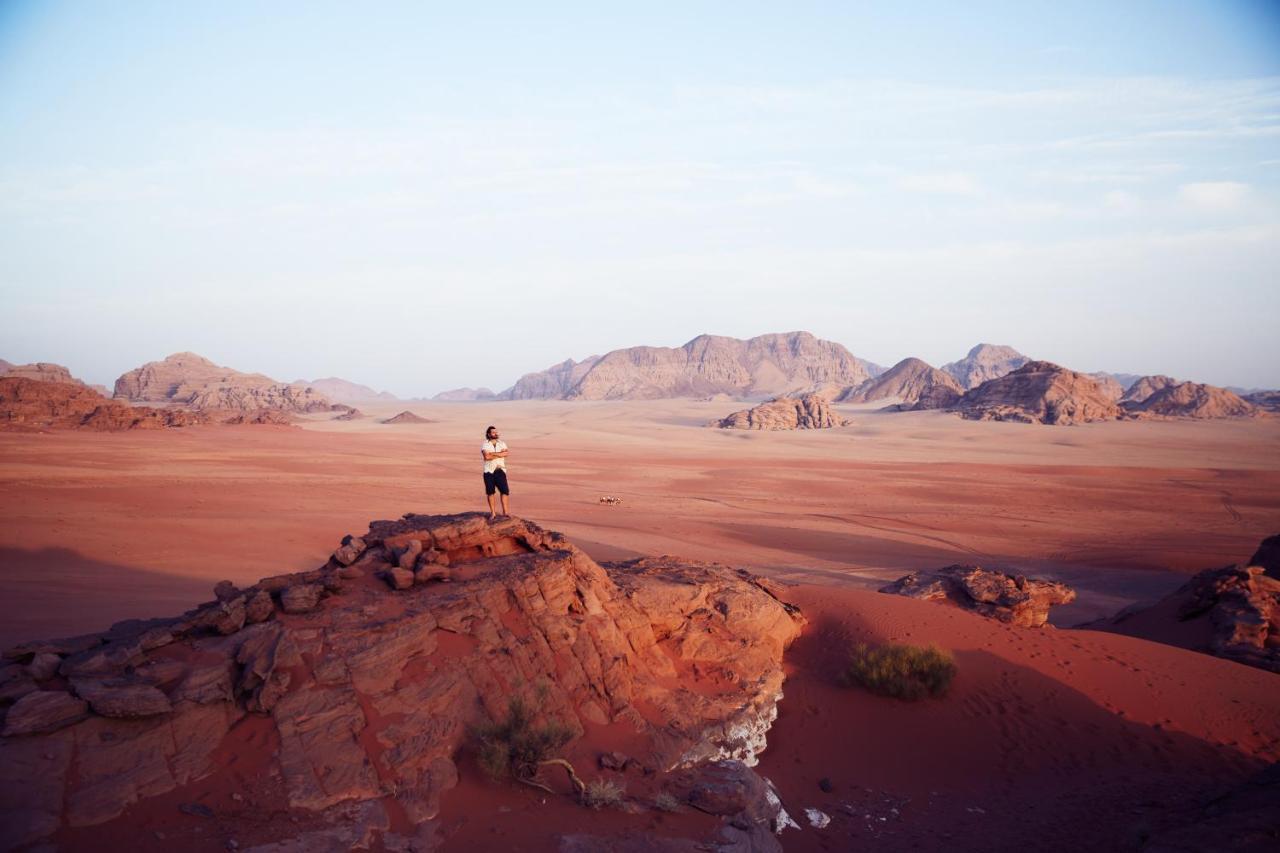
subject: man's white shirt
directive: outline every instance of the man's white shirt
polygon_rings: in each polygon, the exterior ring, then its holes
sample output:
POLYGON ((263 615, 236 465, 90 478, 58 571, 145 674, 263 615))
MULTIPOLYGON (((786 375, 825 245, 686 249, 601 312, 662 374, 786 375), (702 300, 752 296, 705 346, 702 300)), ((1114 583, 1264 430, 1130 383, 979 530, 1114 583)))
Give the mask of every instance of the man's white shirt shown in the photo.
MULTIPOLYGON (((505 457, 498 457, 493 459, 485 459, 484 464, 484 473, 491 473, 498 469, 506 469, 506 462, 505 457)), ((486 440, 482 446, 482 450, 489 453, 497 453, 507 450, 507 445, 501 439, 494 441, 486 440)))

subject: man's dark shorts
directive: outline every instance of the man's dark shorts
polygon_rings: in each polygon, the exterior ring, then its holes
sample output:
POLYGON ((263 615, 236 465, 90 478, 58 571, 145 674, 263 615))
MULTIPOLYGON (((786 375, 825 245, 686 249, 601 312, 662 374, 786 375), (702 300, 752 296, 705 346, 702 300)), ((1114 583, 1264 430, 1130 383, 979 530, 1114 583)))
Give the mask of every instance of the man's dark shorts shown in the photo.
POLYGON ((510 493, 505 469, 500 468, 492 472, 483 473, 486 495, 493 495, 495 490, 500 492, 504 495, 510 495, 510 493))

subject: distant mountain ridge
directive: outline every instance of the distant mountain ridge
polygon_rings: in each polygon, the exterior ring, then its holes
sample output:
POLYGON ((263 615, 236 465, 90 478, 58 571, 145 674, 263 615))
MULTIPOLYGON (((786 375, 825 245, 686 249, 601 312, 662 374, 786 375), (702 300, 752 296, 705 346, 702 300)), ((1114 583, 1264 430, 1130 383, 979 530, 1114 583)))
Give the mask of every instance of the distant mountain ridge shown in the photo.
POLYGON ((864 403, 893 398, 899 399, 903 405, 915 408, 947 408, 960 398, 963 393, 961 386, 951 375, 936 368, 917 358, 906 358, 883 373, 854 388, 848 389, 836 399, 841 402, 864 403))
POLYGON ((963 359, 943 365, 940 370, 949 374, 966 390, 974 388, 989 380, 1006 375, 1028 363, 1031 359, 1009 346, 980 343, 972 348, 963 359))
POLYGON ((702 334, 679 347, 638 346, 613 351, 576 362, 571 359, 540 372, 524 375, 515 385, 498 395, 502 399, 619 400, 709 396, 722 393, 744 397, 764 397, 806 392, 821 387, 857 386, 883 369, 852 354, 843 346, 802 331, 761 335, 747 340, 702 334))
POLYGON ((120 376, 115 383, 114 398, 129 401, 183 406, 195 410, 225 410, 247 412, 266 409, 284 412, 309 412, 330 411, 333 407, 328 398, 311 388, 280 382, 262 374, 242 372, 218 365, 196 353, 183 352, 171 355, 160 361, 150 362, 120 376))
POLYGON ((371 387, 336 377, 328 377, 311 381, 305 380, 297 380, 291 385, 311 388, 331 400, 340 403, 358 403, 382 400, 396 402, 399 398, 387 391, 377 391, 371 387))

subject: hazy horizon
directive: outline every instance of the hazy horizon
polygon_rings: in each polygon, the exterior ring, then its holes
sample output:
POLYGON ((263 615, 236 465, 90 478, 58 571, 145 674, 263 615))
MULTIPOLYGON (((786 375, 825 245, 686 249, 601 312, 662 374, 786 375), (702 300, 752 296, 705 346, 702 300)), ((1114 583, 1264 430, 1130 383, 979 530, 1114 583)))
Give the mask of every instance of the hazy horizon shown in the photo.
POLYGON ((1084 372, 1162 373, 1217 385, 1280 388, 1280 12, 1269 2, 939 4, 846 8, 846 4, 658 6, 615 11, 577 4, 491 7, 483 13, 392 3, 357 10, 333 4, 113 4, 95 1, 73 4, 9 2, 0 13, 0 359, 63 363, 84 380, 109 385, 123 372, 181 350, 284 381, 337 376, 410 398, 466 385, 504 389, 526 372, 632 345, 679 346, 702 332, 737 337, 804 329, 885 367, 913 355, 939 367, 986 340, 1084 372))

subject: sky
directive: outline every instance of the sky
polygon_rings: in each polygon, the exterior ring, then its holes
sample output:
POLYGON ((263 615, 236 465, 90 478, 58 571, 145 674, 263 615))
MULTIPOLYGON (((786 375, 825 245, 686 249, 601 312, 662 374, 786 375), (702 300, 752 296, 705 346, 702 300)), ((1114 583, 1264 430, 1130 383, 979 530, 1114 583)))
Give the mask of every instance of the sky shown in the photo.
POLYGON ((703 332, 738 337, 803 328, 884 366, 913 355, 936 365, 959 358, 978 341, 1006 344, 1077 370, 1156 373, 1238 387, 1280 387, 1280 2, 1187 2, 764 3, 522 4, 0 0, 0 358, 63 363, 84 380, 110 385, 121 372, 181 350, 284 380, 338 376, 411 397, 461 386, 509 387, 524 372, 630 345, 678 345, 703 332))

